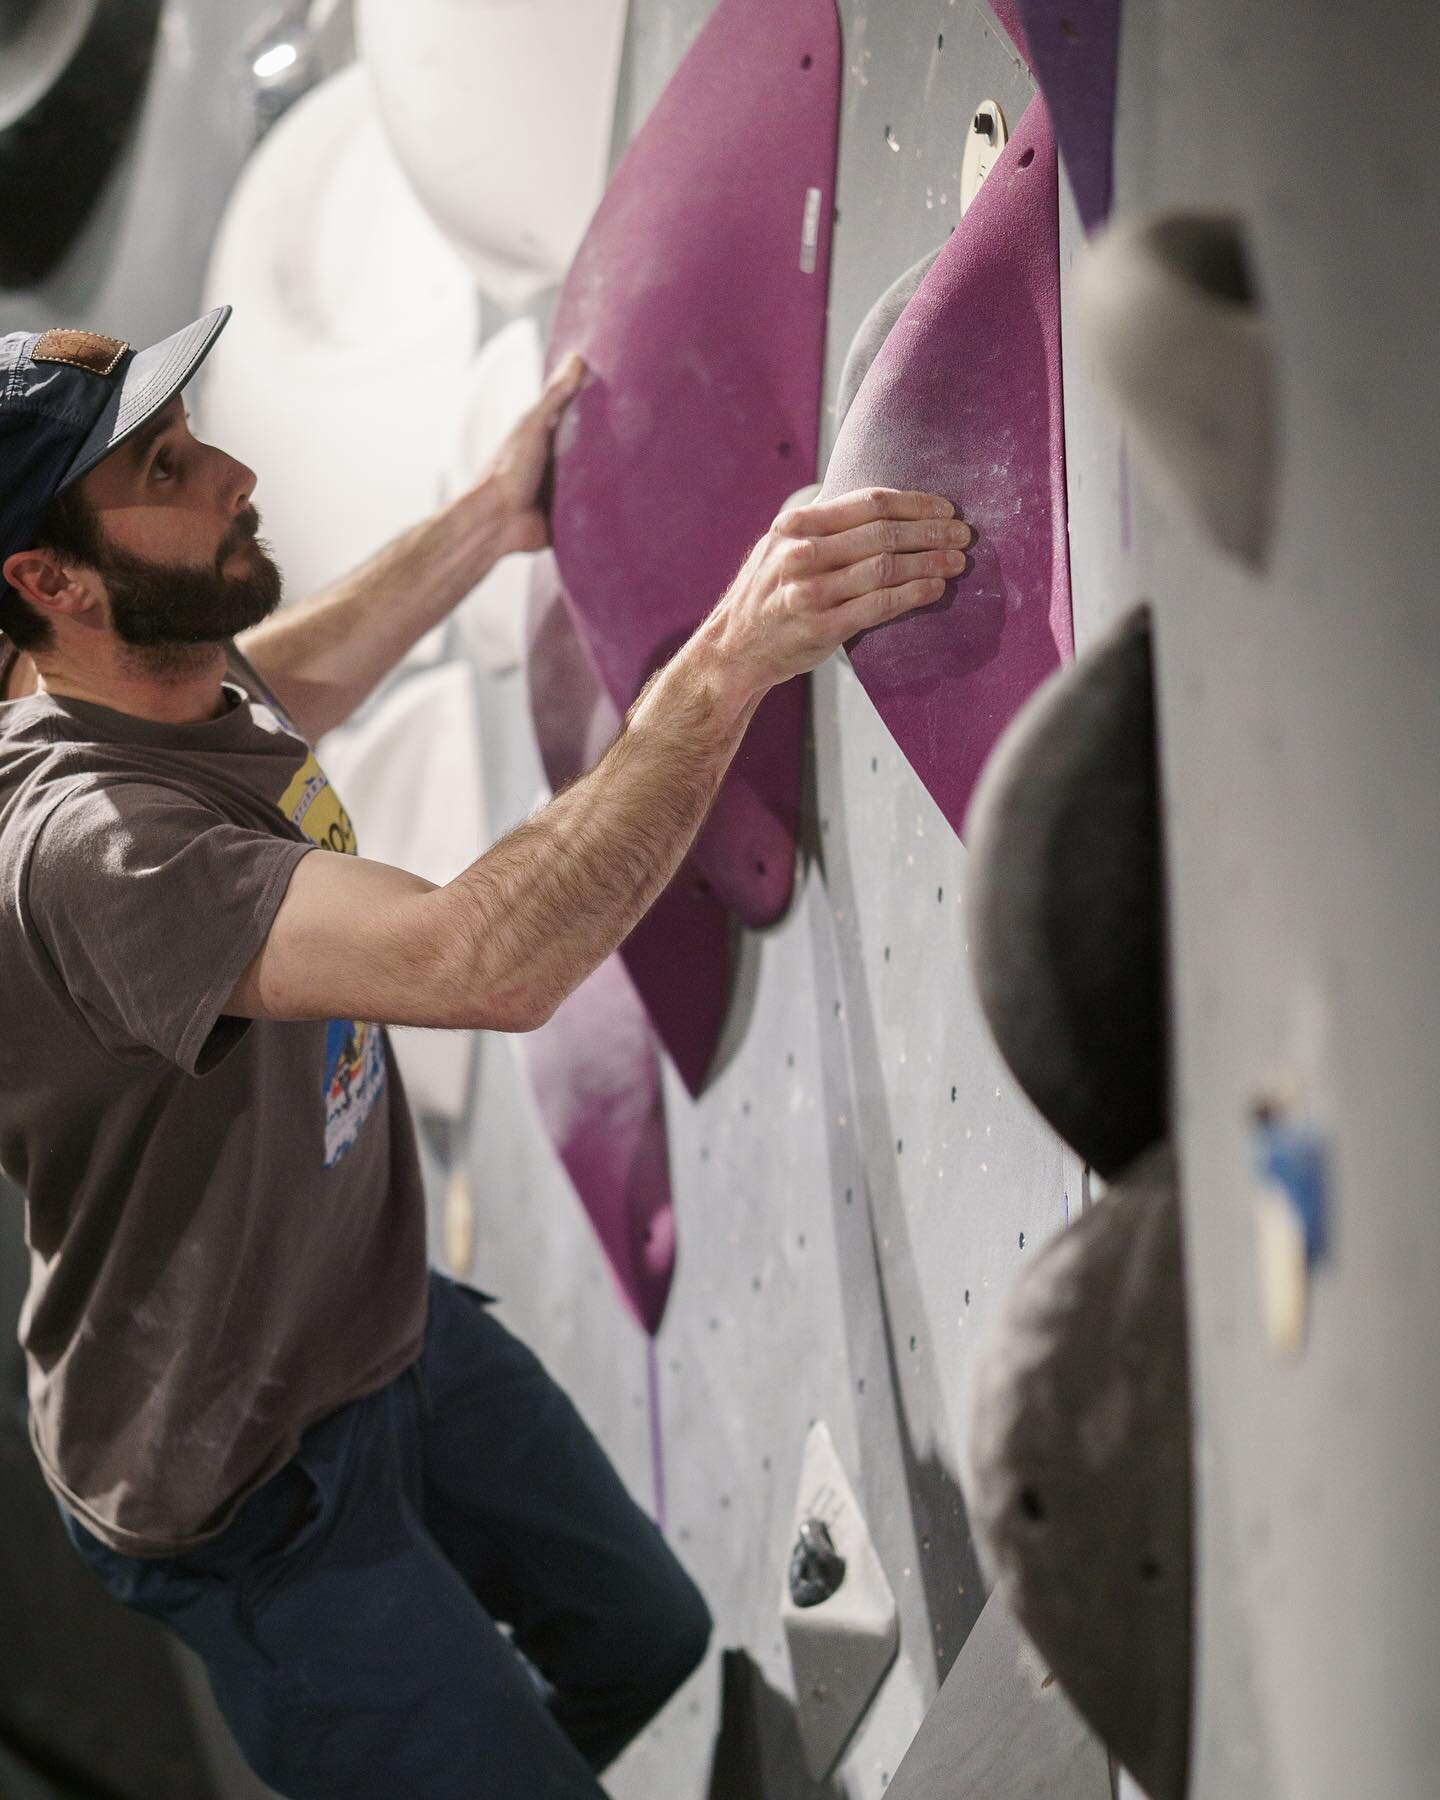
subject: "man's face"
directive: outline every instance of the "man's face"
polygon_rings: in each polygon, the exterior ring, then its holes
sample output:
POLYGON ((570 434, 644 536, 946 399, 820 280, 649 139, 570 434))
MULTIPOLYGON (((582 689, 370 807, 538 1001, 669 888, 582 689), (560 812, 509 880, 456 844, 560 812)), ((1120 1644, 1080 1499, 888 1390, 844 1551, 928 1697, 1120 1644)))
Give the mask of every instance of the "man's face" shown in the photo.
POLYGON ((102 462, 79 484, 98 526, 92 563, 106 585, 115 635, 132 647, 154 649, 222 642, 273 613, 283 593, 280 571, 257 536, 260 519, 249 499, 255 477, 244 465, 191 436, 184 407, 178 397, 145 430, 102 462))

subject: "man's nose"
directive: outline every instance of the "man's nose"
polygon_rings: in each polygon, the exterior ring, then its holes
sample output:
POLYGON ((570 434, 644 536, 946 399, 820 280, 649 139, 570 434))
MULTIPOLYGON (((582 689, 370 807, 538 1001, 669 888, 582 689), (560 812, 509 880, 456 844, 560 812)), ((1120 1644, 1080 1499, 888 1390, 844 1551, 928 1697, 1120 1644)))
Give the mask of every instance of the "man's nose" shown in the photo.
POLYGON ((247 465, 223 452, 217 451, 216 455, 220 458, 219 484, 223 493, 228 511, 233 515, 242 515, 250 505, 253 492, 257 483, 257 475, 247 465))

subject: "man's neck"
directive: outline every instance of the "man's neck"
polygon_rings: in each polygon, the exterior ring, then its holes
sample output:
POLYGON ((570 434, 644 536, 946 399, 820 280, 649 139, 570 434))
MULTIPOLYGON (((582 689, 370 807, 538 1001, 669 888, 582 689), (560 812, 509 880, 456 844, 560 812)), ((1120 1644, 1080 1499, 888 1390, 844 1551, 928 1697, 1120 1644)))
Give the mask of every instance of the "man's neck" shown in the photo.
POLYGON ((157 723, 180 724, 204 723, 219 716, 226 709, 222 686, 226 666, 224 646, 206 645, 170 650, 159 656, 154 652, 128 650, 115 664, 102 671, 51 668, 42 672, 30 655, 21 651, 11 669, 3 697, 10 701, 35 692, 93 704, 157 723))

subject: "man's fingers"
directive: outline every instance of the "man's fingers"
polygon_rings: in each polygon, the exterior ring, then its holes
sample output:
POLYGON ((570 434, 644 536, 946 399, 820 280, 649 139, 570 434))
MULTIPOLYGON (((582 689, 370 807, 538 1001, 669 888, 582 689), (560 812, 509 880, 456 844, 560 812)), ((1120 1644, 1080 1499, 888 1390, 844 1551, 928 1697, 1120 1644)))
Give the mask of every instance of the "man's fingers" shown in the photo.
MULTIPOLYGON (((929 517, 916 520, 878 520, 828 536, 806 540, 807 549, 801 573, 820 573, 862 565, 877 555, 914 553, 929 549, 939 551, 967 548, 973 539, 972 527, 962 519, 929 517)), ((873 586, 887 585, 878 581, 873 586)))
POLYGON ((925 577, 908 581, 900 585, 867 592, 834 609, 827 617, 843 632, 843 642, 858 633, 935 602, 941 598, 947 584, 943 578, 925 577))
POLYGON ((552 425, 557 422, 565 407, 581 386, 587 373, 587 367, 580 355, 572 352, 551 374, 544 387, 538 408, 552 425))
POLYGON ((782 535, 802 537, 824 537, 865 525, 877 519, 914 520, 952 517, 955 511, 953 504, 941 496, 921 492, 869 487, 783 513, 775 523, 782 535))
POLYGON ((866 595, 901 587, 916 580, 932 577, 947 581, 961 575, 968 564, 963 550, 955 549, 903 554, 886 552, 820 578, 815 584, 823 605, 843 604, 866 595))

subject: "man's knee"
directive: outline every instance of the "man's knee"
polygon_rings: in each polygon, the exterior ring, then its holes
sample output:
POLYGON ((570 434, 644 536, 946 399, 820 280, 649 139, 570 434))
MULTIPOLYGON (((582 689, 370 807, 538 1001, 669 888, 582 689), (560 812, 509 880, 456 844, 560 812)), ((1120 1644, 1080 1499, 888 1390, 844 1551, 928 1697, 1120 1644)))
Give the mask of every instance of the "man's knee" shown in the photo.
POLYGON ((673 1678, 669 1692, 679 1687, 702 1662, 708 1648, 713 1629, 713 1620, 705 1600, 693 1582, 685 1576, 670 1604, 667 1628, 673 1678))
POLYGON ((703 1596, 687 1574, 676 1565, 673 1579, 665 1585, 663 1597, 653 1603, 639 1643, 634 1667, 627 1683, 631 1705, 647 1719, 655 1714, 697 1669, 706 1655, 714 1624, 703 1596))

